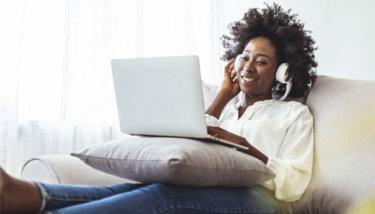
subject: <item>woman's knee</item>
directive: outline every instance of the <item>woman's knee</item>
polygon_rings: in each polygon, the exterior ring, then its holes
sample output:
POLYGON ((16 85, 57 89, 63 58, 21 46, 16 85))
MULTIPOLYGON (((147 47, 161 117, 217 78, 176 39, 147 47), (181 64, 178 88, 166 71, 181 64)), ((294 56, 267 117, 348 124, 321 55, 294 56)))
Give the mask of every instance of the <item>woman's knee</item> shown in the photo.
POLYGON ((152 193, 159 193, 167 191, 169 188, 170 187, 166 184, 160 183, 153 183, 143 187, 142 189, 145 191, 152 193))
POLYGON ((155 198, 159 200, 163 200, 167 201, 174 198, 178 197, 176 193, 179 192, 176 188, 175 186, 163 183, 153 183, 138 189, 141 191, 145 194, 149 195, 150 197, 155 198))

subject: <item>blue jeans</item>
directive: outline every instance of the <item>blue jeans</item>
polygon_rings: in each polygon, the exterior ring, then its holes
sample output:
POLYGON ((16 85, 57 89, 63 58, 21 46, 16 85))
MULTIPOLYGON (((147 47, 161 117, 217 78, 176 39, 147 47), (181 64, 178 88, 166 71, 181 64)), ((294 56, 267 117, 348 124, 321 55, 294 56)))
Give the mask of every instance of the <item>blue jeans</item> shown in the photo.
POLYGON ((220 214, 229 213, 233 214, 258 213, 277 213, 275 205, 271 197, 256 187, 233 188, 215 187, 188 187, 157 183, 151 184, 121 184, 108 187, 81 186, 53 184, 35 183, 41 188, 44 202, 43 211, 50 214, 64 213, 69 214, 92 214, 96 213, 103 214, 194 214, 220 214))

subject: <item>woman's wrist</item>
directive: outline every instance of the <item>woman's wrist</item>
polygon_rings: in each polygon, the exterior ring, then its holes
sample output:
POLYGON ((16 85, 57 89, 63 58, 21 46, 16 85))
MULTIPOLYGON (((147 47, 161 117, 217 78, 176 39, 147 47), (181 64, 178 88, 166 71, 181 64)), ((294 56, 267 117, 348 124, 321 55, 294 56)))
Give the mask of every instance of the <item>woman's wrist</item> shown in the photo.
POLYGON ((245 153, 250 155, 260 160, 265 164, 267 164, 268 160, 268 157, 253 146, 245 139, 247 138, 244 138, 244 140, 243 145, 249 148, 249 149, 245 151, 245 153))
POLYGON ((234 97, 231 91, 223 89, 220 89, 222 90, 218 93, 218 97, 220 96, 221 99, 223 99, 223 101, 227 103, 233 98, 234 98, 234 97))
POLYGON ((210 107, 206 110, 206 114, 212 115, 213 116, 217 118, 219 118, 223 109, 232 98, 231 99, 231 94, 224 90, 221 90, 217 95, 214 100, 210 107))

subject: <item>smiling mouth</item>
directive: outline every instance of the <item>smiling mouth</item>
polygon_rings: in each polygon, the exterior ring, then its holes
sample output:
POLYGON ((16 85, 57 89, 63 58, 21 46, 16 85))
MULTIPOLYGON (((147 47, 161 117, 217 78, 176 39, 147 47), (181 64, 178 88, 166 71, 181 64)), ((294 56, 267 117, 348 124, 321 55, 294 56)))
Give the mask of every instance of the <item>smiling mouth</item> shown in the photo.
POLYGON ((247 82, 255 82, 258 80, 256 79, 244 76, 241 76, 244 81, 247 82))

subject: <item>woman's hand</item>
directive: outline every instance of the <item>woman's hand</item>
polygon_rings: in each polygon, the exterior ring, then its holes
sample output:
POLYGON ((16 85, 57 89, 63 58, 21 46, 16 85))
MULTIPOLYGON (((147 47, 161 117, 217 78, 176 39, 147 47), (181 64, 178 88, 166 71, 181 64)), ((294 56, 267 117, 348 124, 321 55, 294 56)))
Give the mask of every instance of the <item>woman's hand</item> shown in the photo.
POLYGON ((249 144, 246 139, 242 137, 227 131, 219 127, 207 126, 207 128, 208 134, 209 134, 215 137, 222 139, 238 144, 249 148, 250 145, 249 144))
POLYGON ((208 133, 213 136, 216 137, 244 146, 250 149, 246 150, 239 150, 247 154, 259 159, 260 160, 266 165, 268 161, 268 157, 253 146, 245 139, 247 138, 242 137, 227 131, 219 127, 217 127, 207 126, 208 133))
POLYGON ((239 92, 240 91, 239 82, 236 71, 234 71, 235 59, 233 59, 226 65, 225 70, 225 74, 224 79, 221 90, 220 91, 216 96, 213 102, 210 106, 206 111, 206 115, 207 114, 211 115, 217 118, 219 118, 224 108, 230 100, 236 96, 239 92))
POLYGON ((228 93, 231 98, 235 97, 240 91, 239 83, 239 79, 237 77, 237 71, 234 70, 235 64, 235 58, 231 59, 225 68, 224 80, 222 85, 222 89, 221 90, 226 93, 228 93))

